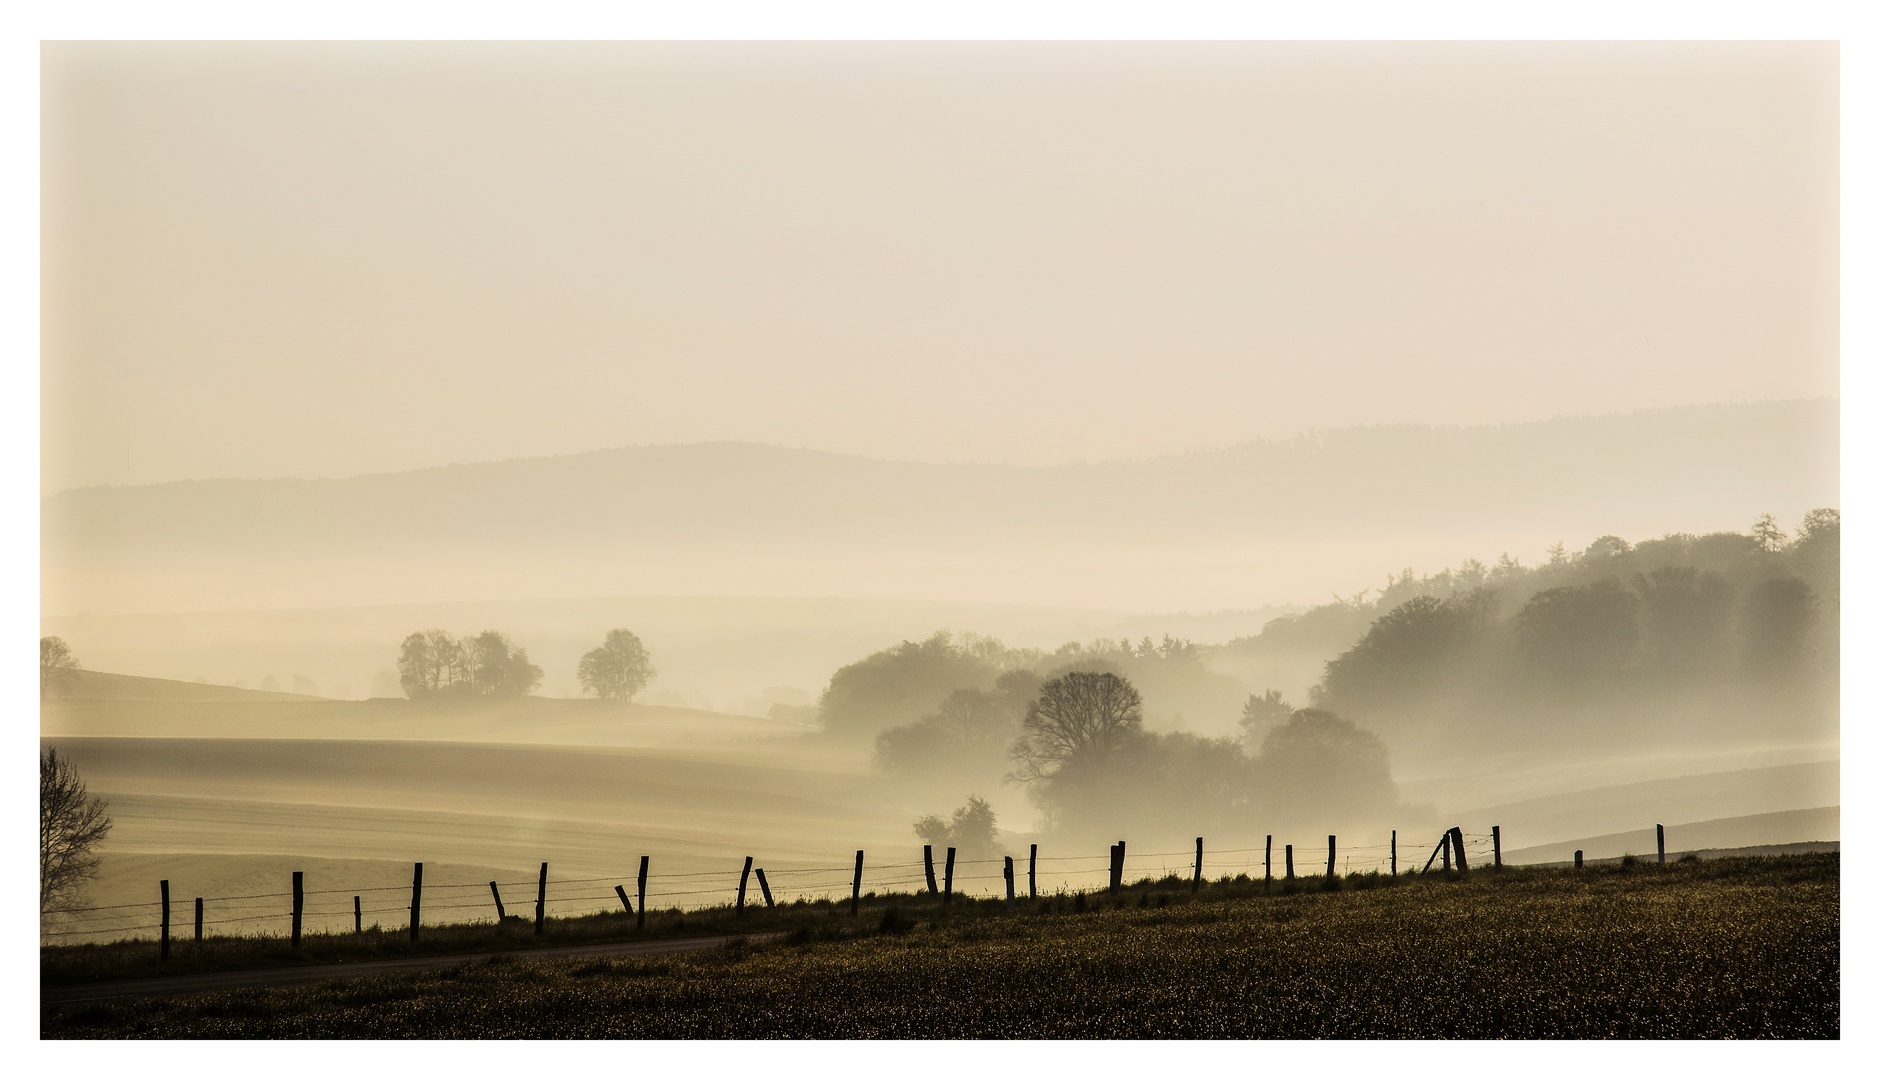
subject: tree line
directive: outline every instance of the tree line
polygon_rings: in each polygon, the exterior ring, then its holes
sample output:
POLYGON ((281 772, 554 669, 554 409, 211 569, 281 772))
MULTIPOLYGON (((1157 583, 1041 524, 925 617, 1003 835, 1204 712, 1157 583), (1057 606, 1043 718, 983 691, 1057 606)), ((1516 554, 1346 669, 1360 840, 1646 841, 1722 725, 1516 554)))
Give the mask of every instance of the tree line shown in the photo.
MULTIPOLYGON (((485 698, 512 698, 525 696, 540 687, 543 669, 529 661, 527 652, 501 633, 490 629, 472 637, 459 638, 439 628, 413 632, 400 645, 397 664, 400 685, 410 699, 485 698)), ((658 674, 641 640, 628 629, 610 629, 602 643, 582 656, 575 672, 584 692, 603 698, 630 701, 658 674)))

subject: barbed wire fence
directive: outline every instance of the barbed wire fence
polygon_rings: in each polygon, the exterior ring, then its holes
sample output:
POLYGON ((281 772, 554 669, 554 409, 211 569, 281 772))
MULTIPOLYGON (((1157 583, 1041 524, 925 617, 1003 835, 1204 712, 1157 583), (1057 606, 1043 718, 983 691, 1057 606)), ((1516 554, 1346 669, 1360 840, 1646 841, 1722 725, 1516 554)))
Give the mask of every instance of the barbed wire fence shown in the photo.
MULTIPOLYGON (((276 927, 331 933, 384 927, 386 915, 409 921, 414 936, 419 925, 495 922, 502 908, 531 907, 537 921, 618 911, 630 896, 627 912, 684 912, 735 905, 838 902, 905 889, 911 898, 938 881, 930 847, 920 861, 867 864, 859 850, 855 865, 756 868, 763 898, 749 890, 752 858, 739 870, 571 878, 550 878, 546 863, 536 878, 511 881, 421 882, 422 864, 414 864, 414 885, 308 889, 295 888, 274 892, 193 898, 193 915, 178 923, 169 909, 168 880, 161 882, 161 899, 145 902, 55 909, 42 913, 41 940, 176 938, 180 928, 199 940, 213 927, 243 926, 274 937, 276 927), (519 905, 500 903, 500 890, 532 888, 519 905)), ((1018 895, 1076 894, 1119 888, 1125 880, 1271 880, 1361 874, 1417 874, 1436 868, 1501 867, 1501 837, 1498 825, 1488 833, 1467 833, 1456 826, 1434 840, 1426 835, 1400 845, 1395 830, 1389 844, 1339 845, 1334 835, 1324 844, 1275 844, 1271 835, 1262 846, 1206 850, 1200 837, 1195 849, 1135 854, 1114 846, 1108 855, 1039 855, 1035 844, 1027 856, 957 859, 948 851, 945 893, 969 898, 1008 895, 1007 863, 1015 867, 1009 888, 1018 895)), ((1664 861, 1664 830, 1658 825, 1658 860, 1664 861)))

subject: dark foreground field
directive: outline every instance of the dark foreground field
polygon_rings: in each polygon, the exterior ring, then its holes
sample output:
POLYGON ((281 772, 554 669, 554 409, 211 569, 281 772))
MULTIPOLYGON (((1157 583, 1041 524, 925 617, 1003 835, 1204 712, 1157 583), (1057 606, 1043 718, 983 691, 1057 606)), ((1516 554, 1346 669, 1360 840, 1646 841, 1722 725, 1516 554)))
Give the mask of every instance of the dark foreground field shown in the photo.
POLYGON ((833 910, 824 933, 800 925, 795 941, 634 960, 490 961, 433 973, 359 979, 295 989, 234 991, 186 999, 153 998, 41 1012, 45 1037, 292 1038, 1363 1038, 1367 1037, 1588 1038, 1839 1037, 1838 854, 1567 870, 1478 871, 1467 876, 1306 882, 1266 897, 1256 881, 1211 885, 1195 898, 1174 881, 1132 888, 1121 905, 1099 897, 1042 899, 1008 916, 1000 904, 958 904, 945 912, 924 902, 864 911, 861 928, 833 910))

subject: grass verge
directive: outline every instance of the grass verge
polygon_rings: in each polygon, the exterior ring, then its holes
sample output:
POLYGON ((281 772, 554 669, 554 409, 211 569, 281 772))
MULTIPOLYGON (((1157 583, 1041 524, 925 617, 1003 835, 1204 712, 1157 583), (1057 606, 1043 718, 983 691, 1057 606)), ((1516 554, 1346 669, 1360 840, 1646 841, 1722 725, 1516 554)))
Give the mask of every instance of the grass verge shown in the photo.
POLYGON ((1507 870, 1413 878, 1306 879, 1264 896, 1259 882, 1216 883, 1193 897, 1174 879, 1137 884, 1120 898, 1060 896, 1025 902, 1011 915, 998 903, 890 903, 850 920, 845 910, 796 912, 796 927, 742 920, 745 929, 792 929, 792 941, 643 959, 471 964, 445 971, 171 999, 154 998, 41 1012, 44 1037, 323 1038, 1141 1038, 1336 1037, 1551 1038, 1839 1037, 1838 854, 1566 870, 1507 870))

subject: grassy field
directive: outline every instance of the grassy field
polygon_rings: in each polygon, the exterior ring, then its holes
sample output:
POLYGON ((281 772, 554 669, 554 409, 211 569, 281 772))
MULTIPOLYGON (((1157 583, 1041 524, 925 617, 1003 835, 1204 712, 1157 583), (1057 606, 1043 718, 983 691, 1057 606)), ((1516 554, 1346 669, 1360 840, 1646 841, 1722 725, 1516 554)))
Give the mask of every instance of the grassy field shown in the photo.
MULTIPOLYGON (((1137 884, 1121 898, 1058 896, 1025 903, 1012 915, 997 902, 934 904, 877 900, 852 920, 843 906, 807 905, 744 921, 752 932, 793 921, 794 935, 783 943, 636 960, 483 963, 437 973, 89 1006, 41 1015, 44 1037, 275 1038, 688 1038, 1689 1037, 1836 1038, 1839 1034, 1838 855, 1808 855, 1560 871, 1515 869, 1411 878, 1306 879, 1263 896, 1261 882, 1213 882, 1194 898, 1176 878, 1137 884)), ((691 912, 683 929, 706 933, 714 918, 691 912)))

